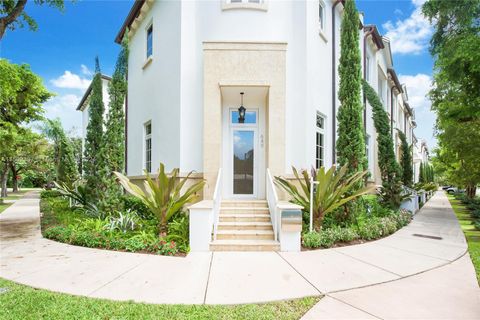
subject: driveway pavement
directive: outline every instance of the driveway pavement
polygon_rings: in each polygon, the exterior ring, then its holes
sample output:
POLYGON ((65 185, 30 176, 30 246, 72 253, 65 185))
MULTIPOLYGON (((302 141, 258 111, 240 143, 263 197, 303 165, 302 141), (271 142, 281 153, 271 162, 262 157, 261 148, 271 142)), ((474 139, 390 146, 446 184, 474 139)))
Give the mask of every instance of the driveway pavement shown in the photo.
POLYGON ((72 246, 41 238, 39 223, 38 194, 32 193, 18 201, 0 215, 0 277, 30 286, 78 295, 119 300, 131 300, 150 303, 185 304, 235 304, 274 301, 323 294, 327 295, 304 318, 309 319, 394 318, 447 318, 480 319, 480 293, 471 262, 466 252, 467 246, 462 232, 448 201, 443 192, 438 192, 415 217, 411 224, 391 236, 369 243, 340 248, 292 253, 260 252, 219 252, 193 253, 184 258, 117 252, 72 246))

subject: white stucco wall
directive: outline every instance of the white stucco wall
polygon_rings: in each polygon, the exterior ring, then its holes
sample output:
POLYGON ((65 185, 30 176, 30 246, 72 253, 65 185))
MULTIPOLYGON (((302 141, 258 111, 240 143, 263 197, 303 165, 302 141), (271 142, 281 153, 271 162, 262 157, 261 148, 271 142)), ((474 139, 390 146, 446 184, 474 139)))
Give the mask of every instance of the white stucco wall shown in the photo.
MULTIPOLYGON (((331 122, 337 116, 332 114, 332 38, 332 0, 324 0, 325 10, 325 30, 320 34, 317 1, 268 1, 268 10, 237 9, 222 10, 222 1, 154 1, 130 39, 128 106, 128 147, 127 174, 133 176, 142 174, 144 164, 144 123, 152 121, 152 171, 156 171, 161 160, 168 168, 179 167, 182 173, 192 170, 203 172, 203 108, 209 106, 203 106, 203 43, 212 41, 247 42, 287 42, 286 64, 285 159, 285 173, 289 172, 292 165, 303 168, 309 168, 314 164, 315 152, 316 111, 325 116, 325 166, 332 166, 333 135, 336 131, 331 122), (144 67, 146 55, 146 28, 152 21, 154 26, 153 60, 144 67)), ((388 50, 377 50, 370 40, 366 51, 370 58, 370 83, 377 91, 379 67, 385 75, 391 63, 388 50)), ((378 183, 376 131, 373 124, 371 107, 367 106, 366 132, 370 137, 370 162, 373 179, 378 183)), ((338 70, 338 60, 340 56, 340 29, 343 7, 340 3, 335 10, 336 19, 335 32, 336 64, 333 69, 338 70)), ((393 116, 397 127, 403 129, 403 108, 400 100, 393 116)), ((386 109, 390 114, 389 88, 387 84, 384 89, 386 109)), ((359 30, 360 36, 359 48, 363 56, 363 30, 359 30)), ((338 91, 338 71, 334 80, 338 91)), ((337 97, 336 108, 338 112, 339 102, 337 97)))

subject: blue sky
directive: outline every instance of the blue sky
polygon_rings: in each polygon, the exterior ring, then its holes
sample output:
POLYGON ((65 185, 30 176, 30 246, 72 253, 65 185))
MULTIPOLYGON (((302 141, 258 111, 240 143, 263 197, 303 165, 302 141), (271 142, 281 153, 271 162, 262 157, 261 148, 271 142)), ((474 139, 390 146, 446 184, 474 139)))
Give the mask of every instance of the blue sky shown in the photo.
MULTIPOLYGON (((27 5, 26 11, 38 22, 39 29, 36 33, 23 28, 8 32, 0 43, 0 57, 6 58, 15 63, 27 63, 31 65, 32 70, 43 78, 46 86, 58 95, 46 104, 47 117, 60 117, 66 128, 76 128, 75 132, 80 133, 81 121, 81 114, 74 111, 91 78, 95 56, 99 55, 102 72, 111 75, 120 46, 113 42, 116 35, 131 7, 133 0, 113 1, 83 1, 79 0, 74 3, 67 2, 64 14, 47 6, 35 6, 31 0, 27 5)), ((367 0, 357 0, 357 8, 365 14, 364 24, 376 24, 380 32, 391 39, 394 56, 394 65, 401 82, 407 84, 410 105, 415 108, 418 127, 415 132, 417 137, 426 139, 431 148, 435 143, 433 132, 434 116, 430 110, 430 104, 425 95, 428 91, 432 70, 432 60, 428 52, 428 43, 432 29, 420 13, 420 7, 424 0, 406 0, 402 1, 386 0, 381 1, 367 0)))

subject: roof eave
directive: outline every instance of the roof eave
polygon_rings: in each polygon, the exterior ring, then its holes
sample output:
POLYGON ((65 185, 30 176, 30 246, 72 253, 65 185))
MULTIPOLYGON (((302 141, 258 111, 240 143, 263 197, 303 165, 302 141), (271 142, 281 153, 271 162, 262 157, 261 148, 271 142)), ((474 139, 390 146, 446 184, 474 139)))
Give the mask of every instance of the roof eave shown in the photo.
POLYGON ((115 40, 116 43, 121 44, 123 38, 125 33, 126 29, 130 27, 133 22, 138 16, 142 7, 145 2, 145 0, 135 0, 135 1, 132 7, 116 37, 115 40))

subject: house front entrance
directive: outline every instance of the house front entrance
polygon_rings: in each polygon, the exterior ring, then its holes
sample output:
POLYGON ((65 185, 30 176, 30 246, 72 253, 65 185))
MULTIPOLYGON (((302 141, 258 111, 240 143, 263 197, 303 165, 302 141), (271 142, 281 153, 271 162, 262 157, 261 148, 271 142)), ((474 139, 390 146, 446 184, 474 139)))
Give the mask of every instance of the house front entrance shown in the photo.
POLYGON ((232 87, 230 88, 223 88, 222 93, 224 109, 223 116, 223 152, 222 167, 224 168, 223 189, 224 198, 235 199, 265 199, 265 175, 265 119, 264 104, 267 88, 250 88, 232 87), (240 103, 240 93, 244 93, 245 100, 244 107, 245 109, 242 116, 239 109, 240 103))

